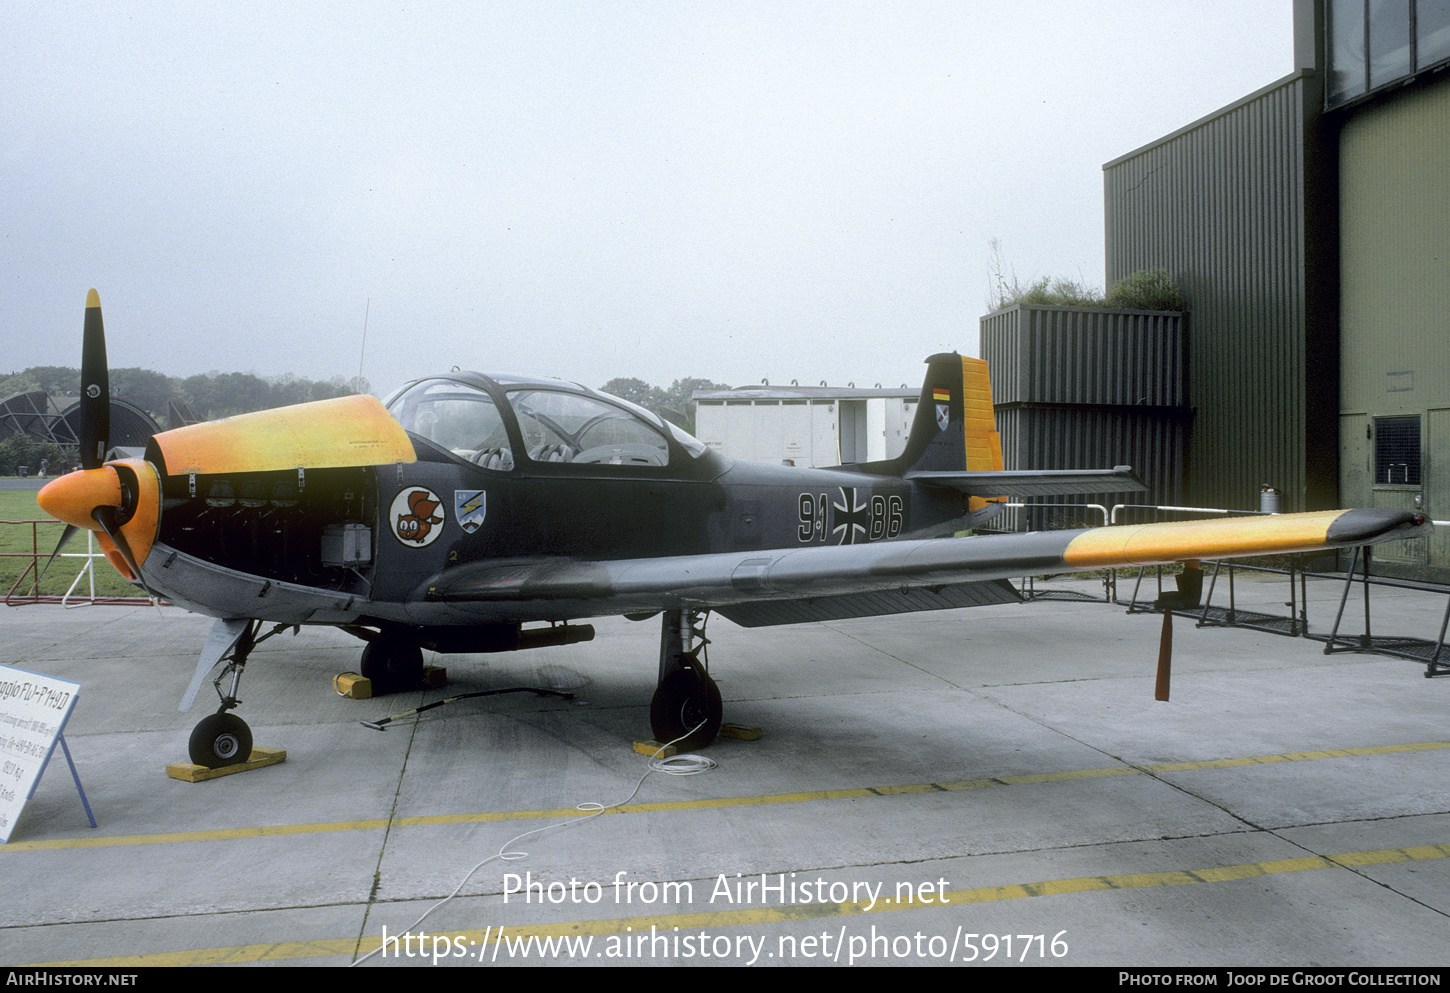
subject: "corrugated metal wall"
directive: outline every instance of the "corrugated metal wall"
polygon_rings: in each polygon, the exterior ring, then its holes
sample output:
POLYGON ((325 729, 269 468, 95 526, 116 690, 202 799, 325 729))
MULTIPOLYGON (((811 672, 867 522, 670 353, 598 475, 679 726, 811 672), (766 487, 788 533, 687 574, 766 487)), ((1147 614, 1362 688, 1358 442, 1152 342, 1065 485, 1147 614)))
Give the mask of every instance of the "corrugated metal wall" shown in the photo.
POLYGON ((995 404, 1022 402, 1185 407, 1183 317, 1178 313, 1089 309, 1035 305, 1019 305, 988 315, 981 320, 981 356, 989 361, 995 404))
MULTIPOLYGON (((981 319, 980 354, 989 364, 1005 463, 1007 469, 1092 469, 1131 464, 1149 486, 1149 493, 1093 497, 1090 502, 1108 505, 1118 502, 1182 505, 1183 469, 1192 410, 1186 405, 1184 315, 1177 313, 1122 311, 1020 305, 990 314, 981 319)), ((1101 519, 1074 510, 1064 514, 1029 514, 1030 528, 1102 523, 1101 519)))
POLYGON ((1196 410, 1186 472, 1187 501, 1198 505, 1254 509, 1261 483, 1283 491, 1286 510, 1316 509, 1337 504, 1336 438, 1338 346, 1336 228, 1332 157, 1323 154, 1318 122, 1322 95, 1316 73, 1305 69, 1155 143, 1105 165, 1106 275, 1110 284, 1138 270, 1164 268, 1179 282, 1192 318, 1188 356, 1189 400, 1196 410))

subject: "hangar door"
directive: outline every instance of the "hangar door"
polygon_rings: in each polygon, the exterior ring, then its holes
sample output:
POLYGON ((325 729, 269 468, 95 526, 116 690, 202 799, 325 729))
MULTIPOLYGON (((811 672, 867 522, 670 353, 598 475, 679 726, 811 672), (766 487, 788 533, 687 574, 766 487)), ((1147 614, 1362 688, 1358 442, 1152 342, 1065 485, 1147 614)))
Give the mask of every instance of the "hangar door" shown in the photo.
MULTIPOLYGON (((1450 176, 1450 78, 1357 111, 1345 121, 1340 133, 1340 189, 1341 505, 1417 510, 1450 521, 1450 352, 1445 347, 1450 334, 1450 176)), ((1450 579, 1450 547, 1442 537, 1377 546, 1374 559, 1416 567, 1415 574, 1426 579, 1450 579)))

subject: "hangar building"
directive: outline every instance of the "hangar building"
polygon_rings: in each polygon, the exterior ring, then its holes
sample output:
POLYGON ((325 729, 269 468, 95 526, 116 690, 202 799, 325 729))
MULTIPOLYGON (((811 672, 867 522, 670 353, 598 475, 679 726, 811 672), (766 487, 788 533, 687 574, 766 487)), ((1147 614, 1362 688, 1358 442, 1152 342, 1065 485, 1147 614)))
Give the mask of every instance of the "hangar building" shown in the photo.
MULTIPOLYGON (((1194 414, 1184 466, 1185 498, 1196 505, 1253 508, 1261 484, 1278 487, 1287 512, 1344 506, 1422 508, 1433 518, 1450 519, 1450 92, 1450 0, 1293 0, 1295 69, 1288 76, 1104 166, 1107 282, 1112 283, 1135 271, 1162 267, 1178 281, 1188 310, 1187 382, 1194 414)), ((1376 559, 1385 573, 1450 581, 1450 528, 1432 539, 1377 547, 1376 559)))
MULTIPOLYGON (((1106 280, 1109 286, 1135 272, 1162 268, 1176 280, 1186 302, 1180 325, 1161 324, 1161 354, 1140 364, 1140 384, 1123 384, 1121 371, 1087 378, 1112 397, 1040 395, 1052 382, 1051 362, 1092 370, 1129 339, 1085 322, 1072 345, 1032 366, 1021 359, 1032 346, 1026 335, 1056 335, 1076 318, 1048 311, 984 318, 981 355, 993 362, 993 386, 1009 469, 1014 457, 1038 459, 1044 439, 1078 438, 1073 452, 1051 451, 1058 461, 1141 464, 1155 502, 1253 510, 1265 485, 1280 491, 1285 512, 1350 507, 1416 508, 1450 521, 1450 0, 1294 0, 1293 70, 1287 76, 1104 166, 1106 280)), ((893 425, 909 423, 908 391, 837 391, 793 387, 698 394, 700 437, 736 457, 819 465, 879 458, 875 445, 899 445, 893 425)), ((1433 581, 1450 581, 1450 527, 1432 539, 1378 546, 1377 571, 1433 581)))
MULTIPOLYGON (((14 394, 0 401, 0 438, 23 435, 38 441, 73 447, 79 444, 81 417, 79 398, 66 398, 62 403, 41 390, 34 390, 14 394)), ((126 400, 112 396, 110 403, 110 439, 114 447, 143 448, 150 437, 161 429, 146 411, 126 400)))
POLYGON ((919 389, 835 387, 772 387, 764 385, 724 391, 695 391, 696 433, 699 440, 731 457, 750 461, 789 462, 799 466, 828 466, 893 458, 903 450, 919 398, 919 389))

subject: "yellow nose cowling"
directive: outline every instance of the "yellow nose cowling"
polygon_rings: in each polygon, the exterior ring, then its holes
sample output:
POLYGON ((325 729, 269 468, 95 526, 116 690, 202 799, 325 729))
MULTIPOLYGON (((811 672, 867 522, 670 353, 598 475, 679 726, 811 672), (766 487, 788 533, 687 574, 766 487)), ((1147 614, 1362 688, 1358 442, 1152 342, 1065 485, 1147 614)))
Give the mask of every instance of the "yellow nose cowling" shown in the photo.
POLYGON ((121 482, 121 472, 127 470, 135 482, 134 506, 129 519, 118 529, 136 564, 144 561, 156 539, 160 518, 160 485, 155 469, 143 459, 125 459, 94 469, 68 473, 48 483, 37 495, 37 502, 47 514, 67 524, 95 532, 109 562, 127 579, 139 582, 141 577, 134 574, 120 550, 93 515, 96 508, 124 508, 128 501, 121 482))

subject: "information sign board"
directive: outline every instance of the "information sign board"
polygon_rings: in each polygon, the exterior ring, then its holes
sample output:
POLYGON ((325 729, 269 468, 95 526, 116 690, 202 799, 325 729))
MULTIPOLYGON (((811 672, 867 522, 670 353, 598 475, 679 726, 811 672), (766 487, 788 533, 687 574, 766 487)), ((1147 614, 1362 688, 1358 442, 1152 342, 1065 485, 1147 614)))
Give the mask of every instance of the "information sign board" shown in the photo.
POLYGON ((0 842, 7 843, 25 805, 32 795, 77 701, 80 688, 79 683, 0 664, 0 842))

